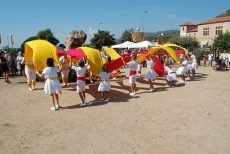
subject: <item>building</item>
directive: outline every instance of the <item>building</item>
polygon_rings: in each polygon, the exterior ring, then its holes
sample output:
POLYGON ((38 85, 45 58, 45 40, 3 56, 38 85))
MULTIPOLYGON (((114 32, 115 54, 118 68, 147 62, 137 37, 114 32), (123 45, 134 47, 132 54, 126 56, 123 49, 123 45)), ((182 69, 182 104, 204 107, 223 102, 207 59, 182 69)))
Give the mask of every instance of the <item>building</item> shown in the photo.
POLYGON ((230 16, 225 16, 227 17, 220 17, 207 20, 198 24, 190 23, 192 22, 187 22, 183 24, 180 25, 180 35, 181 37, 185 36, 189 36, 196 37, 200 43, 201 47, 205 48, 206 47, 213 44, 214 40, 215 37, 219 35, 220 32, 226 33, 224 32, 229 31, 230 33, 230 16))

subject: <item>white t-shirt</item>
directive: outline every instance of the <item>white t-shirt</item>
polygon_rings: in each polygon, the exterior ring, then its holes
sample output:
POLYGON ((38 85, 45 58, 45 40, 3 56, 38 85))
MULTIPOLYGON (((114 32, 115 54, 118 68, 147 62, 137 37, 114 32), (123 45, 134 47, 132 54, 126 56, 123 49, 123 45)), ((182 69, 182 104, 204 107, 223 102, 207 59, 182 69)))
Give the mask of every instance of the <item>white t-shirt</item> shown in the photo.
POLYGON ((167 66, 164 67, 164 72, 167 72, 168 74, 172 72, 175 72, 167 66))
POLYGON ((21 63, 24 58, 23 56, 17 56, 17 58, 16 58, 18 63, 21 63))
POLYGON ((44 74, 45 78, 50 78, 48 77, 53 78, 57 77, 57 73, 61 70, 59 68, 54 66, 55 67, 47 67, 43 70, 42 74, 44 74))
POLYGON ((102 60, 108 60, 108 55, 106 54, 105 56, 101 51, 102 60))
POLYGON ((213 54, 208 54, 208 60, 211 61, 213 56, 213 54))
POLYGON ((111 73, 101 72, 99 75, 99 77, 103 80, 109 80, 110 74, 111 73))
POLYGON ((193 55, 189 57, 193 60, 191 61, 195 61, 193 62, 197 61, 196 57, 197 56, 193 55))
POLYGON ((136 71, 138 64, 138 62, 136 61, 132 61, 126 64, 129 66, 130 70, 132 70, 136 71))
POLYGON ((185 60, 181 63, 185 65, 185 68, 188 64, 188 62, 189 61, 185 60))
POLYGON ((59 60, 59 62, 62 66, 67 67, 69 67, 69 63, 65 64, 62 63, 65 61, 65 57, 63 55, 59 60))
POLYGON ((150 61, 147 60, 146 64, 147 62, 147 68, 153 68, 155 63, 156 62, 150 61))
POLYGON ((86 70, 88 65, 83 66, 85 67, 80 67, 72 66, 72 69, 76 71, 76 76, 79 77, 84 77, 85 73, 86 70))
POLYGON ((230 61, 230 54, 228 54, 228 61, 230 61))

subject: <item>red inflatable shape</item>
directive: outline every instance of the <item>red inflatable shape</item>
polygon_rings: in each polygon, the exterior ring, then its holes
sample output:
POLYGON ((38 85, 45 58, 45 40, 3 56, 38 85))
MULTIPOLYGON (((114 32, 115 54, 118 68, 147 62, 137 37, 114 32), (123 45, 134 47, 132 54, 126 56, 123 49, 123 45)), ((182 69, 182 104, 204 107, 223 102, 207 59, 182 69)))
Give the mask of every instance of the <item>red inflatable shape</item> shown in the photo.
POLYGON ((155 62, 154 69, 159 76, 165 75, 164 74, 164 68, 160 60, 155 56, 154 55, 155 62))

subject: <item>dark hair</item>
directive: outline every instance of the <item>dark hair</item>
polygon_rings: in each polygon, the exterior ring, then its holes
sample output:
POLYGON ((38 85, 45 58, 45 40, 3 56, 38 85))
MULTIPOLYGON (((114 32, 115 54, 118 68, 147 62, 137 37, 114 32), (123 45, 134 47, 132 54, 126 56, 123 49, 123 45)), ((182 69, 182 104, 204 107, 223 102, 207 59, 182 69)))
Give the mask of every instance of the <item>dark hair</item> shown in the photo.
POLYGON ((85 63, 83 59, 80 59, 78 63, 78 64, 80 67, 84 67, 85 63))
POLYGON ((46 63, 48 67, 54 67, 54 62, 53 58, 47 58, 47 62, 46 63))
POLYGON ((102 66, 102 70, 107 73, 108 73, 108 69, 107 66, 103 65, 105 66, 102 66))
POLYGON ((133 54, 132 57, 133 60, 136 60, 137 56, 136 54, 133 54))
POLYGON ((154 57, 151 53, 150 58, 153 59, 154 59, 154 57))
POLYGON ((2 51, 0 53, 5 53, 2 49, 2 51))

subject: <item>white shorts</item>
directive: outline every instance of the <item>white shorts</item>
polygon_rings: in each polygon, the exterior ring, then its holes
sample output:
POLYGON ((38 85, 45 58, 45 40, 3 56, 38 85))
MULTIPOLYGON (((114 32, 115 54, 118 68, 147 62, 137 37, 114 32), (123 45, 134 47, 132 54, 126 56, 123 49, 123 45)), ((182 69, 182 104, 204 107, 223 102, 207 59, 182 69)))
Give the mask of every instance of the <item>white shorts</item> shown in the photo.
POLYGON ((136 74, 129 77, 129 83, 131 84, 135 84, 136 82, 136 74))
POLYGON ((76 91, 79 93, 85 91, 85 81, 78 80, 77 82, 76 91))

